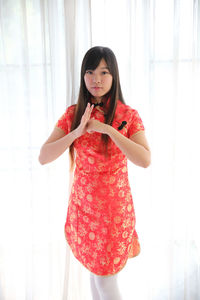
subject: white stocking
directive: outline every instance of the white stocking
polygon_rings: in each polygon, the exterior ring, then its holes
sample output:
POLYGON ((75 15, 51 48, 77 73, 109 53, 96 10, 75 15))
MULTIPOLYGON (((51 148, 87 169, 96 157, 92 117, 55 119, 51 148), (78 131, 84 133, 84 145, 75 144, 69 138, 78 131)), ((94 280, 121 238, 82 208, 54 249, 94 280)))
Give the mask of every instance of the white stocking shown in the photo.
POLYGON ((95 275, 91 273, 90 276, 90 282, 92 295, 92 299, 95 300, 101 300, 100 295, 97 289, 95 281, 95 275))
POLYGON ((117 274, 110 276, 98 276, 92 273, 91 272, 90 278, 92 294, 93 300, 122 300, 117 283, 117 274))

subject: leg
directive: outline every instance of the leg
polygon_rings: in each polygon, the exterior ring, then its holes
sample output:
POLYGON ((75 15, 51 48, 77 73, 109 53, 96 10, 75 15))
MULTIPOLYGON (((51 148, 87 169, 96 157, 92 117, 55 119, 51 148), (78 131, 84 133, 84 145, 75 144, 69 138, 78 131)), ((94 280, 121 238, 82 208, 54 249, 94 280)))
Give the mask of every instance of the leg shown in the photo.
POLYGON ((96 286, 95 281, 94 274, 91 273, 90 276, 90 283, 92 295, 92 299, 95 300, 101 300, 99 293, 96 286))
POLYGON ((99 276, 92 274, 92 275, 94 278, 95 285, 99 293, 100 297, 101 300, 122 300, 119 289, 117 283, 117 275, 107 276, 99 276))

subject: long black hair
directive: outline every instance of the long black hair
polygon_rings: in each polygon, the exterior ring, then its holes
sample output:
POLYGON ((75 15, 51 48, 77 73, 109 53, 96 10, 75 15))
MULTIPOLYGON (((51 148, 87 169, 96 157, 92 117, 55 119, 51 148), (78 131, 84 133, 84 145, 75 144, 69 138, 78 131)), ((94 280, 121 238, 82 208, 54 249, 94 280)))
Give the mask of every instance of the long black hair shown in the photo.
MULTIPOLYGON (((104 115, 106 124, 112 125, 113 120, 117 104, 117 100, 119 100, 123 103, 125 103, 123 97, 121 89, 119 74, 117 61, 115 55, 111 49, 106 47, 96 46, 88 50, 85 55, 82 62, 80 83, 80 87, 77 105, 76 106, 74 118, 71 127, 71 131, 78 127, 80 123, 83 114, 89 101, 91 104, 91 99, 92 95, 90 93, 87 89, 85 84, 84 77, 87 70, 95 70, 98 66, 101 60, 104 59, 106 63, 110 73, 113 79, 111 88, 105 96, 106 100, 110 99, 108 108, 104 115)), ((107 150, 108 139, 108 135, 102 133, 102 138, 107 150)), ((73 165, 74 158, 74 154, 73 143, 70 147, 70 154, 73 165)))

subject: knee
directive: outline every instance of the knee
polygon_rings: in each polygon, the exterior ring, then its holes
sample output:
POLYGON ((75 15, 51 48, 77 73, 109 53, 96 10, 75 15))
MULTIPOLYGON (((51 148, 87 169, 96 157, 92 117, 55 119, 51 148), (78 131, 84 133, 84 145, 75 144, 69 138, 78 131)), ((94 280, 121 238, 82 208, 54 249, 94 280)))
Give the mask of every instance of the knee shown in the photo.
POLYGON ((108 289, 109 291, 110 283, 107 277, 99 276, 95 278, 96 287, 97 287, 99 291, 100 291, 104 294, 105 293, 107 293, 108 289))
POLYGON ((115 276, 96 276, 95 279, 95 283, 97 288, 101 294, 105 296, 107 295, 111 295, 113 292, 118 290, 117 281, 117 275, 113 275, 115 276))
POLYGON ((117 274, 110 276, 95 276, 94 278, 96 287, 100 296, 105 300, 121 300, 121 297, 120 292, 118 288, 117 279, 117 274))

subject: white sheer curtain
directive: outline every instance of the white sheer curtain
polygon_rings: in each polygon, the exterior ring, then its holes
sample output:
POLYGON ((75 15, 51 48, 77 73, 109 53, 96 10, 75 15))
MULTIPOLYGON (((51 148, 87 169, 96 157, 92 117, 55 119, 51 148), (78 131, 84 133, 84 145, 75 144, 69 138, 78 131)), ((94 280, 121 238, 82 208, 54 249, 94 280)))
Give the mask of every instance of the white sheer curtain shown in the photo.
POLYGON ((55 162, 48 166, 41 167, 38 162, 39 149, 52 130, 56 121, 63 113, 65 107, 75 100, 75 89, 78 85, 80 62, 82 56, 90 45, 89 34, 82 35, 83 20, 89 31, 90 25, 83 19, 83 14, 88 20, 89 8, 86 1, 28 1, 0 1, 0 59, 1 139, 1 158, 0 234, 0 300, 45 299, 62 299, 64 287, 66 251, 66 244, 64 236, 64 224, 67 210, 68 188, 68 158, 66 154, 55 162), (78 37, 83 36, 81 41, 78 37))
POLYGON ((152 151, 152 166, 148 169, 142 169, 130 165, 130 177, 137 219, 137 229, 140 239, 142 251, 138 257, 128 261, 127 266, 119 273, 119 284, 125 299, 158 300, 168 299, 179 300, 200 300, 200 249, 198 203, 200 199, 199 184, 200 151, 198 130, 200 126, 199 113, 200 81, 200 0, 142 0, 106 0, 102 1, 92 0, 57 0, 53 1, 33 0, 0 0, 0 96, 1 148, 0 163, 1 184, 0 195, 0 299, 5 300, 49 300, 59 299, 66 300, 91 299, 88 272, 72 256, 64 238, 64 224, 67 210, 68 192, 68 161, 67 153, 51 164, 41 167, 37 160, 40 146, 51 132, 55 123, 67 106, 76 101, 79 83, 80 66, 84 53, 93 45, 103 45, 112 48, 118 60, 124 97, 127 103, 138 110, 145 124, 146 132, 152 151))

